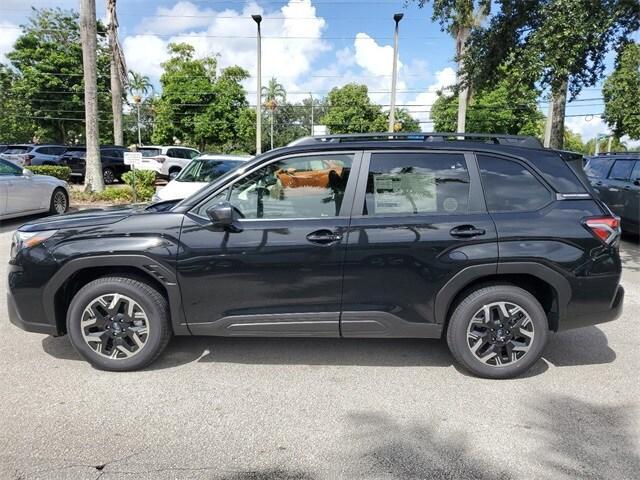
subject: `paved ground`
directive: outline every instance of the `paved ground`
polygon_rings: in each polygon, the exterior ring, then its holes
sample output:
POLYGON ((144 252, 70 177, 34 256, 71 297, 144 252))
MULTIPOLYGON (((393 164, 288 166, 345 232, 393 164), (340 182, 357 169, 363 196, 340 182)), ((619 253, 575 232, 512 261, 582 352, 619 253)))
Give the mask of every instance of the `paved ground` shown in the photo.
MULTIPOLYGON (((80 360, 66 339, 27 334, 8 324, 4 295, 0 296, 0 479, 203 478, 243 480, 365 478, 571 479, 575 478, 638 479, 640 474, 640 360, 638 341, 640 314, 640 247, 627 240, 623 245, 625 265, 626 311, 620 321, 553 336, 543 359, 526 378, 500 382, 475 379, 456 369, 444 344, 438 341, 388 340, 365 341, 286 339, 177 339, 151 370, 127 374, 101 373, 80 360)), ((0 292, 6 289, 6 262, 11 232, 20 222, 0 225, 0 292)))

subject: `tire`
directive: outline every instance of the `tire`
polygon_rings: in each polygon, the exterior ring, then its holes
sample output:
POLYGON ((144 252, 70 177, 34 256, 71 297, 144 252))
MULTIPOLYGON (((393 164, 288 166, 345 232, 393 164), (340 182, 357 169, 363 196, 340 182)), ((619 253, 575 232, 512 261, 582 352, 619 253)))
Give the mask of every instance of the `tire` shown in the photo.
POLYGON ((177 167, 173 167, 169 169, 167 177, 170 181, 171 179, 171 175, 175 173, 176 175, 180 173, 182 169, 183 168, 177 167))
POLYGON ((474 290, 455 307, 448 324, 447 341, 450 350, 457 362, 470 372, 480 377, 494 379, 503 379, 516 377, 526 372, 541 356, 548 339, 549 326, 545 311, 533 295, 518 287, 504 284, 482 287, 474 290), (487 322, 487 309, 489 313, 489 322, 487 322))
POLYGON ((116 176, 114 170, 108 167, 103 169, 103 181, 105 185, 110 185, 116 182, 116 176))
POLYGON ((153 287, 137 279, 125 277, 103 277, 89 283, 79 290, 72 300, 67 315, 67 329, 71 342, 78 353, 96 368, 111 371, 131 371, 141 369, 153 362, 165 348, 171 336, 168 304, 165 298, 153 287))
POLYGON ((67 192, 62 188, 58 187, 53 191, 50 202, 50 213, 54 215, 63 214, 67 212, 69 207, 69 198, 67 192))

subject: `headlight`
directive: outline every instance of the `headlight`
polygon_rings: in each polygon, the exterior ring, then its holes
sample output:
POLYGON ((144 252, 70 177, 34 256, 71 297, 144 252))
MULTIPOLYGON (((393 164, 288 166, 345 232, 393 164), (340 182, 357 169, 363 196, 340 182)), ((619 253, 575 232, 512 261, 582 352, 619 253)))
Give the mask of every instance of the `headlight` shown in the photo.
POLYGON ((13 235, 11 249, 11 258, 15 258, 19 251, 26 248, 32 248, 40 244, 57 233, 57 230, 50 230, 30 232, 21 231, 17 230, 13 235))

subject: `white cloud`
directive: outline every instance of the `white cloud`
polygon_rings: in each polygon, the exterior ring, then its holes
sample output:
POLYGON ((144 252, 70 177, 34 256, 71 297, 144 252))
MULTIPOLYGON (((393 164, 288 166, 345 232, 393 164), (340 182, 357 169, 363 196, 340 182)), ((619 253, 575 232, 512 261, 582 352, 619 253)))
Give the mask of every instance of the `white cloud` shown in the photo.
POLYGON ((565 119, 565 126, 582 137, 583 142, 586 142, 595 137, 598 133, 610 133, 610 130, 603 121, 600 116, 589 116, 569 117, 565 119))
POLYGON ((170 8, 162 7, 158 7, 153 17, 144 17, 137 28, 138 33, 151 32, 162 32, 167 34, 171 34, 193 29, 207 27, 211 20, 210 16, 215 16, 216 12, 211 9, 200 9, 192 3, 187 1, 180 1, 170 8))
MULTIPOLYGON (((355 53, 355 62, 364 69, 376 75, 388 75, 392 72, 393 56, 393 47, 389 45, 382 46, 377 43, 377 41, 365 33, 360 32, 356 36, 354 43, 355 53)), ((398 70, 400 71, 402 67, 402 63, 398 61, 398 70)))
MULTIPOLYGON (((208 9, 202 10, 190 2, 179 2, 170 9, 158 8, 157 13, 165 15, 165 11, 191 12, 176 25, 162 27, 162 23, 143 22, 137 30, 176 33, 170 38, 140 33, 124 39, 124 46, 128 64, 133 69, 157 79, 161 72, 161 63, 167 58, 166 47, 170 42, 184 42, 195 46, 197 57, 219 55, 218 61, 221 68, 237 64, 255 75, 257 62, 256 47, 256 24, 251 18, 252 14, 263 14, 262 31, 262 64, 263 84, 273 75, 290 90, 296 87, 300 78, 310 71, 312 63, 320 54, 331 48, 321 37, 326 24, 323 18, 317 16, 316 9, 309 0, 292 0, 278 11, 266 12, 255 2, 245 3, 241 11, 230 9, 219 11, 208 9), (268 37, 297 37, 290 40, 268 37)), ((255 90, 255 79, 248 83, 250 90, 255 90)))
POLYGON ((21 32, 17 25, 4 21, 0 21, 0 62, 7 62, 6 54, 10 52, 13 48, 15 42, 19 36, 21 32))
POLYGON ((456 81, 456 72, 452 67, 447 67, 435 73, 435 82, 427 87, 426 91, 418 94, 413 101, 407 102, 412 106, 408 108, 409 112, 416 118, 422 122, 421 127, 423 131, 433 131, 433 123, 428 123, 431 119, 431 109, 438 96, 438 92, 443 90, 446 95, 446 88, 455 85, 456 81))

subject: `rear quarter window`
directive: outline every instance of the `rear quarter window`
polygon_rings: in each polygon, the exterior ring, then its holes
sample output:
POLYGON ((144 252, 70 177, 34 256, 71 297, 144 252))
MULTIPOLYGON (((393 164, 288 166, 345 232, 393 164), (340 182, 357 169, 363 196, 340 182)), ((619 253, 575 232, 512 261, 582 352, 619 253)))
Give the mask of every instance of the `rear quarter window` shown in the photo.
POLYGON ((617 160, 614 164, 609 175, 609 179, 620 180, 627 180, 630 178, 632 170, 634 166, 634 161, 630 160, 617 160))
POLYGON ((484 192, 488 209, 492 212, 535 211, 550 203, 553 199, 552 192, 522 164, 512 160, 486 155, 478 155, 478 161, 481 173, 484 192))

